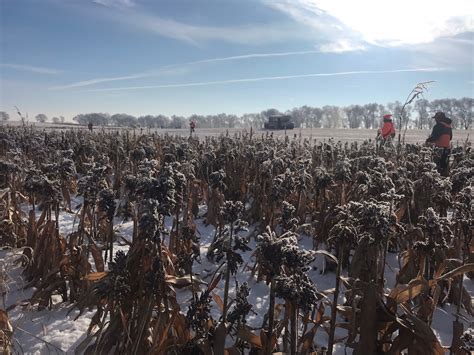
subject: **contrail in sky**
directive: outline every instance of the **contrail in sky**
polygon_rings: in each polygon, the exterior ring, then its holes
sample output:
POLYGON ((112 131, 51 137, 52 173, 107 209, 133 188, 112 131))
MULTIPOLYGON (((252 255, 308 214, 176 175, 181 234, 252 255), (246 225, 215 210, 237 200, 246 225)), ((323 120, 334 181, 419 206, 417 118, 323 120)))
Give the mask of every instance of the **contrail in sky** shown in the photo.
POLYGON ((115 77, 95 78, 55 87, 49 88, 52 90, 62 90, 80 87, 84 87, 107 82, 131 80, 143 78, 155 77, 169 73, 173 73, 173 69, 185 68, 189 66, 203 64, 222 62, 227 62, 259 58, 278 57, 313 54, 322 52, 319 50, 308 50, 306 51, 274 52, 272 53, 256 53, 244 55, 224 57, 206 59, 178 64, 173 64, 164 66, 156 70, 122 76, 115 77))
POLYGON ((286 80, 302 78, 320 77, 343 76, 369 74, 385 74, 392 73, 415 72, 435 72, 448 70, 448 68, 440 68, 434 67, 432 68, 397 69, 393 70, 382 70, 376 71, 372 70, 356 71, 333 72, 329 73, 316 73, 292 75, 263 77, 249 78, 223 80, 199 82, 195 82, 172 84, 153 85, 143 86, 132 86, 124 87, 106 88, 83 90, 86 92, 120 91, 125 90, 143 90, 150 89, 173 88, 193 87, 204 86, 217 85, 252 82, 256 82, 274 80, 286 80))

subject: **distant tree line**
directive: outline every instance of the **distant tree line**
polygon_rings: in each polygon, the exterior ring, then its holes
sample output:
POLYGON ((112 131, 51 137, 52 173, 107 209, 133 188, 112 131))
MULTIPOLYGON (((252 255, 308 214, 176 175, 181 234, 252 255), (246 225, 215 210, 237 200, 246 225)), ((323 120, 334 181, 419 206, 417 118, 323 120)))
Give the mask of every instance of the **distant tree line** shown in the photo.
MULTIPOLYGON (((91 123, 96 126, 104 126, 108 125, 124 127, 163 128, 187 128, 189 120, 193 120, 198 128, 241 128, 248 127, 261 128, 269 116, 283 114, 291 115, 296 127, 300 128, 379 128, 381 117, 386 113, 392 113, 395 118, 399 118, 403 106, 401 102, 396 101, 385 105, 374 103, 370 103, 363 105, 351 105, 343 107, 330 105, 320 107, 302 106, 283 112, 271 108, 258 113, 247 113, 240 116, 231 114, 200 115, 194 114, 188 117, 181 116, 149 115, 137 117, 126 114, 89 113, 76 115, 73 120, 80 124, 85 125, 91 123)), ((473 119, 474 99, 466 97, 459 99, 438 99, 431 101, 424 99, 417 100, 414 104, 406 106, 403 112, 402 122, 408 119, 409 127, 421 129, 430 128, 435 124, 431 118, 436 111, 444 111, 452 120, 452 128, 463 129, 470 129, 473 119)), ((48 117, 43 114, 39 114, 35 117, 38 122, 48 122, 48 117)), ((52 117, 52 123, 64 123, 64 117, 52 117)), ((0 120, 8 120, 10 116, 5 112, 0 112, 0 120)))

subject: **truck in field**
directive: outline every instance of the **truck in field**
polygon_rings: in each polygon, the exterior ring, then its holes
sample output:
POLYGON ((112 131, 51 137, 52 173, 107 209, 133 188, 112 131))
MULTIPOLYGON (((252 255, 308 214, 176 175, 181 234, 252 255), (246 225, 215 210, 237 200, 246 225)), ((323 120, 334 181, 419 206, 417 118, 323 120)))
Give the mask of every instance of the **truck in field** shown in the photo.
POLYGON ((268 121, 264 123, 264 129, 275 130, 292 129, 294 128, 294 124, 292 121, 292 117, 289 115, 274 115, 268 117, 268 121))

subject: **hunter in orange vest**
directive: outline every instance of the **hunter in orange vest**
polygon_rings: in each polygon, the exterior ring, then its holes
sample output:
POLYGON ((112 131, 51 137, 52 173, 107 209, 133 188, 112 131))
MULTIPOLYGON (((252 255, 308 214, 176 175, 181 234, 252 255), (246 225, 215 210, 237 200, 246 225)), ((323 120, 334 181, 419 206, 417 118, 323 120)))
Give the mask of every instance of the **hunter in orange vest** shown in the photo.
POLYGON ((452 120, 446 117, 443 112, 437 112, 432 118, 436 119, 436 124, 433 128, 432 132, 430 136, 426 141, 426 143, 433 143, 436 147, 445 148, 450 148, 450 144, 452 137, 452 130, 451 126, 452 120))
POLYGON ((436 125, 434 126, 431 134, 426 141, 427 144, 432 144, 436 147, 439 148, 434 160, 437 165, 439 171, 441 175, 446 176, 447 172, 452 136, 452 130, 451 126, 452 120, 446 117, 446 115, 442 112, 437 112, 433 117, 436 121, 436 125))
POLYGON ((393 138, 395 135, 395 128, 392 119, 392 115, 390 114, 385 114, 383 117, 383 125, 380 133, 381 133, 382 138, 385 140, 389 138, 393 138))

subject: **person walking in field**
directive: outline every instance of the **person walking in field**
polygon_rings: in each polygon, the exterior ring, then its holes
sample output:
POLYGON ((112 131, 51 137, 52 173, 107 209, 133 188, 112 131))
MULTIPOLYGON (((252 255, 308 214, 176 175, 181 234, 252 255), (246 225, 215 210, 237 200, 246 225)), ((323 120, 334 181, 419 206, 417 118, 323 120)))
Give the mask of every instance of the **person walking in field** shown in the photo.
POLYGON ((190 123, 190 135, 195 132, 195 123, 196 122, 192 121, 190 123))
POLYGON ((384 145, 391 146, 392 144, 392 140, 395 136, 395 128, 393 123, 392 116, 391 114, 385 114, 383 117, 383 123, 382 128, 378 131, 377 135, 377 139, 379 143, 381 149, 384 145))
POLYGON ((444 112, 439 111, 431 118, 435 119, 436 123, 432 130, 431 134, 426 141, 426 144, 430 145, 434 145, 436 148, 434 159, 438 170, 441 175, 447 176, 449 159, 451 148, 452 132, 452 128, 451 126, 452 120, 447 117, 444 112))
POLYGON ((392 116, 391 114, 385 114, 383 117, 383 125, 380 131, 380 134, 383 140, 393 139, 395 136, 395 128, 393 123, 392 116))

